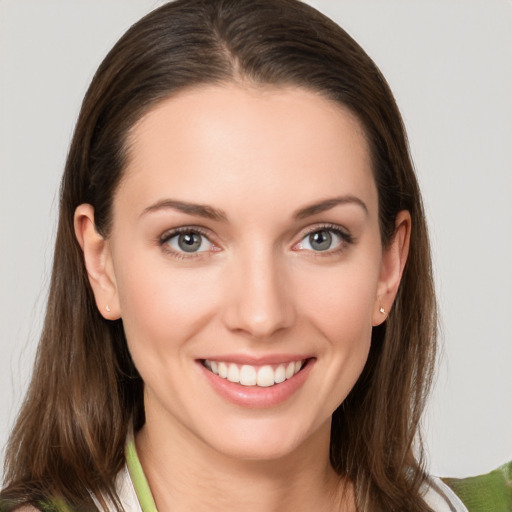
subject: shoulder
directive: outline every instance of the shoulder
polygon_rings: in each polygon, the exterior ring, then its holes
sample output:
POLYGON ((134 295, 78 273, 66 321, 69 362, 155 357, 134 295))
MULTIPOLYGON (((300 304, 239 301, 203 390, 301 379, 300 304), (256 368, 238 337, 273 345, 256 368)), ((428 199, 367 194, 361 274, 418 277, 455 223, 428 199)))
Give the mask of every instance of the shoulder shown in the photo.
POLYGON ((478 512, 505 510, 512 510, 512 460, 510 462, 486 474, 461 479, 453 478, 444 478, 443 480, 460 498, 471 511, 478 512))
POLYGON ((430 476, 428 484, 424 487, 423 494, 423 498, 425 501, 434 512, 468 512, 467 508, 450 487, 439 478, 430 476))

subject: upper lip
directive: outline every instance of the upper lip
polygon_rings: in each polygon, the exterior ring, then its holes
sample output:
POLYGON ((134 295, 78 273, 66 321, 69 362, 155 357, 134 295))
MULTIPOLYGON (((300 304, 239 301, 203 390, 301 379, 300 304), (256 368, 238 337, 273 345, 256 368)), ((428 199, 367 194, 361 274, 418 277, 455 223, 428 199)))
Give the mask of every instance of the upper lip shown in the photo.
POLYGON ((246 365, 257 366, 282 364, 305 360, 313 357, 309 354, 270 354, 258 356, 255 356, 243 354, 223 354, 219 355, 212 355, 198 359, 201 361, 207 360, 212 361, 229 363, 233 363, 241 365, 246 365))

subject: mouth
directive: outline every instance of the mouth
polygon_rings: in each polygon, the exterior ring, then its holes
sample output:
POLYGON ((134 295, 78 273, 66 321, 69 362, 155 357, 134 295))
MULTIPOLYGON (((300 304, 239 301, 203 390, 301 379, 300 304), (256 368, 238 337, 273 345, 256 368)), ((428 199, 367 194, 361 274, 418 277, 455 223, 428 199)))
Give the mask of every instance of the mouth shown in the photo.
POLYGON ((277 364, 252 365, 246 364, 239 364, 230 362, 205 359, 200 361, 205 368, 217 376, 230 382, 246 386, 265 388, 271 387, 284 382, 290 379, 303 370, 308 363, 309 359, 302 359, 294 361, 289 361, 277 364))

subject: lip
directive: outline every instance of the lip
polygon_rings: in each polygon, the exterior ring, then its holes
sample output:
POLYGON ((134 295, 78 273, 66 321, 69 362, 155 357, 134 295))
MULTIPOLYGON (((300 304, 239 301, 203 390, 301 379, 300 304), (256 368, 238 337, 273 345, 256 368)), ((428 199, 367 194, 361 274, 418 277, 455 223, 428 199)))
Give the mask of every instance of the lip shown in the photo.
POLYGON ((206 359, 208 360, 222 362, 233 363, 241 365, 250 365, 255 366, 272 365, 285 364, 292 362, 303 360, 311 359, 314 357, 310 355, 292 354, 277 354, 262 356, 254 356, 235 354, 220 354, 222 355, 209 356, 202 358, 201 361, 206 359))
POLYGON ((311 357, 297 356, 275 356, 261 358, 250 358, 239 356, 214 356, 212 360, 259 366, 267 364, 277 364, 305 359, 306 361, 303 367, 297 374, 281 383, 269 387, 245 386, 238 383, 233 383, 213 373, 201 364, 204 359, 196 361, 200 369, 214 391, 227 401, 243 407, 252 408, 268 408, 282 404, 294 395, 302 386, 307 379, 316 359, 311 357))

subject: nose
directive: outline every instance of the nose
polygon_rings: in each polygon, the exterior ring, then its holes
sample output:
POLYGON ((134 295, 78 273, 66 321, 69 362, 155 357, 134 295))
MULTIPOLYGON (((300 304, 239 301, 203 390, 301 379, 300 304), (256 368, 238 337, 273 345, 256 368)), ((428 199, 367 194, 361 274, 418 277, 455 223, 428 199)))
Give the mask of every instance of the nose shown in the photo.
POLYGON ((276 260, 269 250, 267 254, 261 252, 240 258, 227 281, 229 287, 225 295, 227 302, 224 311, 224 322, 228 329, 239 332, 256 339, 269 339, 276 333, 291 327, 296 319, 296 315, 293 298, 293 288, 283 263, 276 260))

